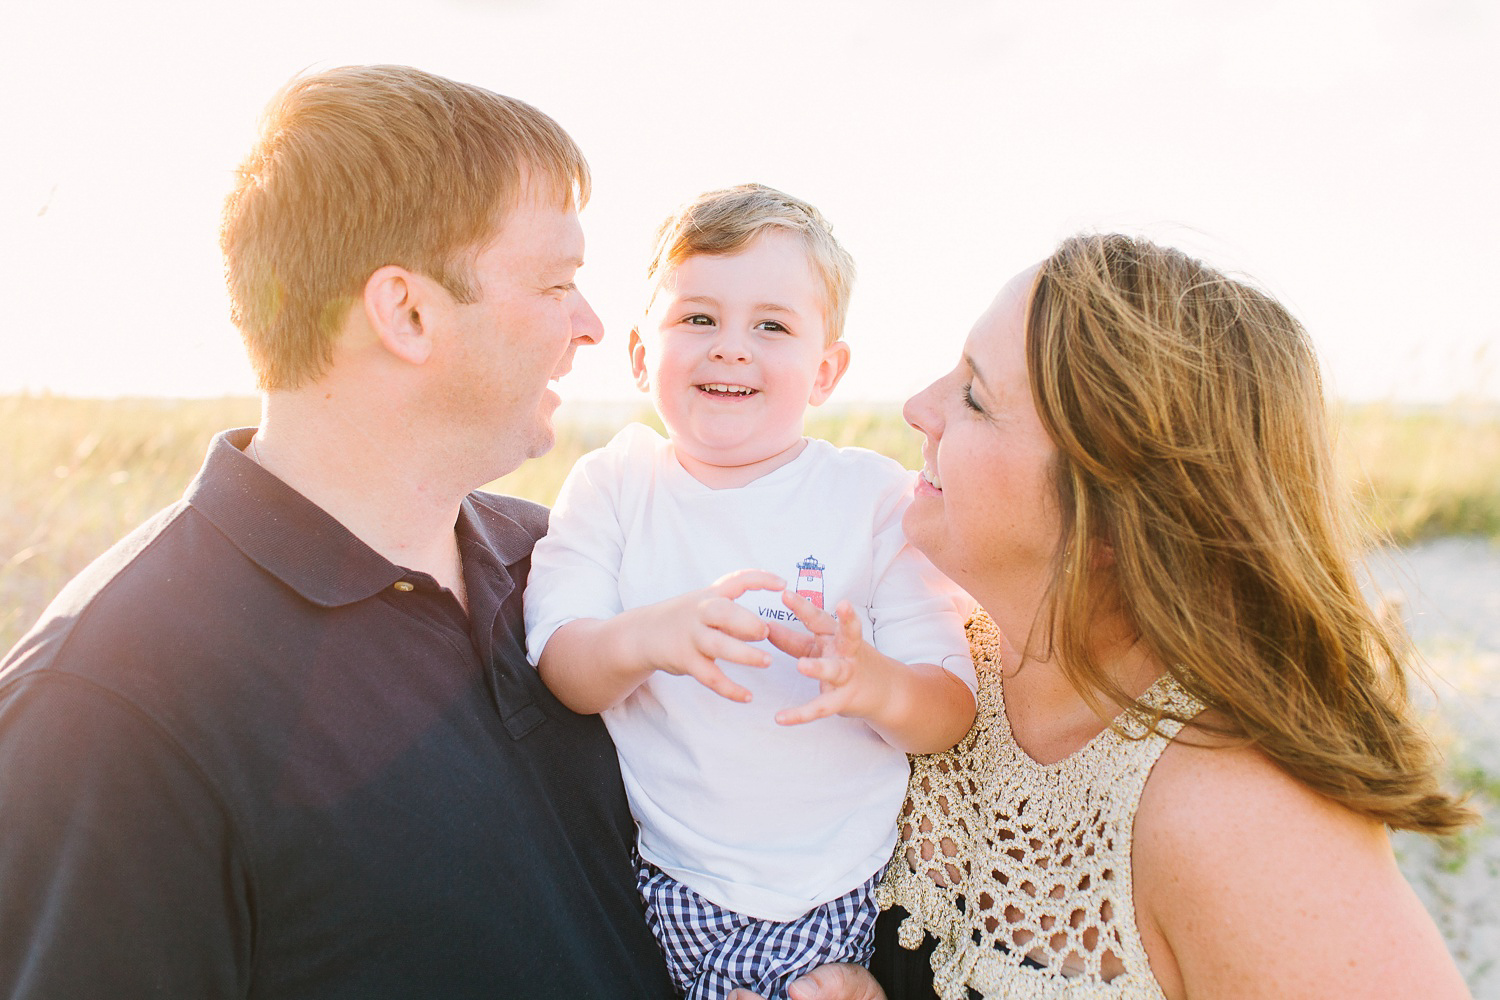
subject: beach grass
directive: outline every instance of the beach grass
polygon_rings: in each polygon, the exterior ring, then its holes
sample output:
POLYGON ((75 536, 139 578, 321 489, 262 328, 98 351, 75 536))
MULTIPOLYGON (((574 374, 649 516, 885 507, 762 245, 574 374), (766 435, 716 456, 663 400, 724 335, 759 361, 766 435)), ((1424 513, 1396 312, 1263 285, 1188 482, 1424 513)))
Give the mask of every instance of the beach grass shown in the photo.
POLYGON ((1338 422, 1341 460, 1357 499, 1378 531, 1396 544, 1454 535, 1476 535, 1500 540, 1500 410, 1491 405, 1456 403, 1440 408, 1416 408, 1387 405, 1344 406, 1338 422))
MULTIPOLYGON (((0 396, 0 649, 9 649, 67 580, 147 516, 178 498, 200 465, 207 442, 218 429, 255 423, 259 405, 253 398, 97 400, 40 395, 0 396)), ((1420 409, 1380 405, 1342 407, 1338 416, 1340 454, 1352 484, 1371 521, 1396 545, 1440 535, 1477 534, 1500 540, 1500 411, 1457 405, 1420 409)), ((841 445, 859 445, 891 455, 912 468, 919 462, 919 440, 894 408, 813 412, 807 431, 841 445)), ((555 450, 493 484, 493 488, 550 503, 573 460, 611 437, 617 421, 560 422, 555 450)), ((649 410, 636 415, 651 422, 649 410)))

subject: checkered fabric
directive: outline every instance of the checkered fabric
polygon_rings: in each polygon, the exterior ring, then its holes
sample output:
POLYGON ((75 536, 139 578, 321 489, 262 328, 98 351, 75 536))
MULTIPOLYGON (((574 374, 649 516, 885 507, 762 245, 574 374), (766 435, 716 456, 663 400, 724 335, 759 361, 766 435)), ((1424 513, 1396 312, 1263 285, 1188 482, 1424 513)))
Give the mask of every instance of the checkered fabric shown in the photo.
POLYGON ((883 871, 852 891, 785 923, 762 920, 721 908, 644 860, 637 859, 637 883, 645 904, 647 920, 666 957, 670 974, 687 1000, 723 1000, 730 990, 744 985, 770 1000, 787 1000, 787 984, 819 965, 831 962, 852 962, 867 966, 873 949, 873 933, 878 910, 873 893, 883 871))

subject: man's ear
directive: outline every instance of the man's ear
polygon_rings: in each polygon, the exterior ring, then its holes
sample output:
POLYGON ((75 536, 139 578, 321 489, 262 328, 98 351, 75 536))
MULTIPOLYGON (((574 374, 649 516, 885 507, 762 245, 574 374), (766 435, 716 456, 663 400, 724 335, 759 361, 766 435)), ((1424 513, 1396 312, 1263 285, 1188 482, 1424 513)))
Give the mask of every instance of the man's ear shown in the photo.
POLYGON ((646 364, 646 349, 638 327, 634 327, 629 334, 628 348, 631 364, 631 368, 637 387, 643 392, 650 392, 649 373, 646 364))
POLYGON ((825 349, 824 356, 818 367, 809 397, 809 404, 817 406, 826 401, 847 370, 850 362, 850 348, 846 341, 838 340, 825 349))
POLYGON ((425 363, 433 349, 431 330, 424 324, 422 313, 431 303, 431 280, 396 265, 386 265, 374 271, 366 281, 363 297, 366 318, 380 343, 389 352, 407 363, 418 365, 425 363))

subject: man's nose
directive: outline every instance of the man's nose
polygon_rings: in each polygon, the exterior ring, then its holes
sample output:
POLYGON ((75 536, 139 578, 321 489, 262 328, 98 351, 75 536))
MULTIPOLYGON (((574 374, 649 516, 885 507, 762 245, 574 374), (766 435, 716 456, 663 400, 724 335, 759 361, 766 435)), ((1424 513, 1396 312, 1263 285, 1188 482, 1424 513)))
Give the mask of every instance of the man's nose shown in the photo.
POLYGON ((571 318, 573 341, 586 344, 596 344, 600 342, 604 334, 602 322, 581 292, 576 292, 576 301, 571 318))

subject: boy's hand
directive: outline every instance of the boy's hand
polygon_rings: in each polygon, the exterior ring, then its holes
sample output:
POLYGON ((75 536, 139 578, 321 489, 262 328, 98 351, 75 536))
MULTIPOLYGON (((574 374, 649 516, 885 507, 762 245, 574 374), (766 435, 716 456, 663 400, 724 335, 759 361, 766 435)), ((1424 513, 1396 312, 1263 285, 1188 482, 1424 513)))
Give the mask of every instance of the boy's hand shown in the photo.
POLYGON ((837 618, 791 592, 784 591, 783 602, 812 634, 806 634, 778 625, 770 629, 769 638, 776 647, 797 658, 800 672, 819 681, 821 694, 802 705, 779 712, 775 720, 782 725, 801 724, 836 714, 868 718, 880 711, 888 698, 893 670, 901 670, 901 665, 876 651, 863 637, 860 624, 849 601, 842 601, 837 607, 837 618))
POLYGON ((768 653, 749 644, 768 638, 770 625, 753 612, 734 602, 748 590, 785 590, 786 581, 766 571, 742 570, 724 576, 707 588, 630 612, 630 642, 639 661, 651 669, 675 675, 689 675, 725 698, 740 702, 751 701, 751 692, 729 679, 715 661, 722 660, 763 669, 772 662, 768 653))

